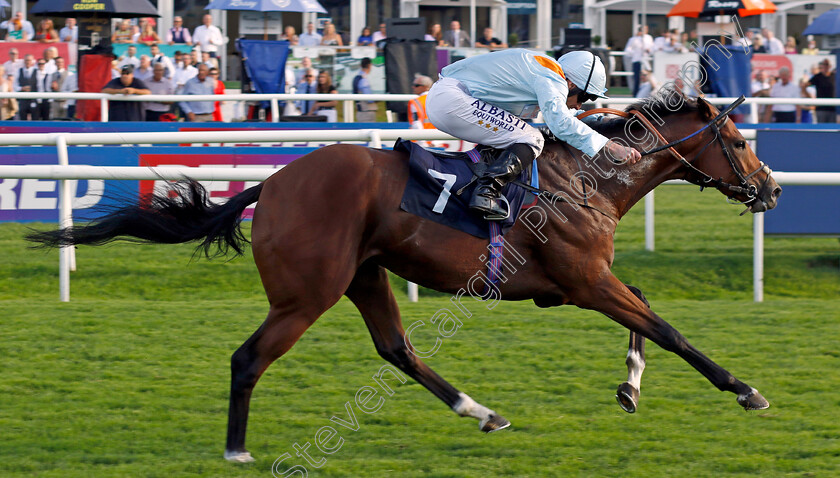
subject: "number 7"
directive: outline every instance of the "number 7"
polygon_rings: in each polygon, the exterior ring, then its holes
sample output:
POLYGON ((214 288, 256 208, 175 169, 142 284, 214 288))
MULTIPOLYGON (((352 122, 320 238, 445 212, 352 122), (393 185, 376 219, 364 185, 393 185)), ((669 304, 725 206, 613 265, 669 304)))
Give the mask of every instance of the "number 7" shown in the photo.
POLYGON ((436 171, 432 169, 428 169, 428 173, 434 178, 444 180, 443 188, 432 210, 434 213, 442 214, 450 197, 451 193, 450 191, 456 180, 456 175, 452 174, 447 174, 436 171))

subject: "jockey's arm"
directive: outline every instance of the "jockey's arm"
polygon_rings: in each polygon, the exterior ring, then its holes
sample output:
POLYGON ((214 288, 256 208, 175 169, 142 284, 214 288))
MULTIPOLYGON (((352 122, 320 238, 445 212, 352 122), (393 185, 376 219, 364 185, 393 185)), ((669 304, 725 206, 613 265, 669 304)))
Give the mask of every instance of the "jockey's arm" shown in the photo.
POLYGON ((632 165, 641 159, 640 153, 632 147, 627 147, 609 140, 594 130, 588 125, 574 116, 580 111, 569 109, 566 103, 569 88, 566 84, 544 79, 537 79, 535 88, 542 113, 548 127, 557 138, 566 142, 590 157, 594 157, 603 150, 610 160, 617 162, 627 162, 632 165))

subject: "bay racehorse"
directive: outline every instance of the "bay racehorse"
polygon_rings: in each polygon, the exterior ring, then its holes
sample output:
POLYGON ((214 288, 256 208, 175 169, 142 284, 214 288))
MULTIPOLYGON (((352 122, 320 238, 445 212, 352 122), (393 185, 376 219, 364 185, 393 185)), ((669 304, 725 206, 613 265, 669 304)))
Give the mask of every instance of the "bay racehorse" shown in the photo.
MULTIPOLYGON (((120 237, 159 243, 201 242, 206 252, 242 251, 246 241, 239 228, 242 211, 257 200, 252 227, 252 250, 270 305, 267 318, 232 356, 229 417, 225 458, 241 462, 254 460, 244 447, 251 391, 269 365, 288 351, 320 316, 345 295, 358 307, 380 355, 431 391, 457 414, 477 418, 484 432, 508 427, 508 421, 455 388, 422 362, 406 339, 396 300, 390 286, 386 270, 428 288, 463 296, 472 277, 485 268, 486 241, 399 210, 409 171, 404 153, 342 144, 322 148, 296 160, 260 184, 246 190, 221 205, 211 203, 206 192, 196 182, 187 182, 170 195, 130 204, 87 225, 29 235, 28 239, 47 245, 102 244, 120 237)), ((496 292, 503 300, 532 300, 539 308, 571 304, 603 313, 631 331, 627 381, 618 388, 619 404, 630 413, 636 409, 646 338, 683 358, 720 390, 733 392, 744 409, 763 409, 770 405, 759 393, 701 353, 649 307, 640 291, 624 284, 610 272, 614 256, 613 239, 618 221, 647 193, 667 179, 685 179, 700 186, 713 187, 757 213, 774 207, 781 190, 731 121, 703 99, 689 99, 671 90, 626 109, 650 120, 648 127, 637 117, 613 119, 593 126, 608 137, 642 147, 656 146, 635 165, 621 165, 602 158, 585 158, 550 137, 539 160, 541 188, 540 202, 526 211, 503 239, 517 255, 515 278, 499 282, 496 292)))

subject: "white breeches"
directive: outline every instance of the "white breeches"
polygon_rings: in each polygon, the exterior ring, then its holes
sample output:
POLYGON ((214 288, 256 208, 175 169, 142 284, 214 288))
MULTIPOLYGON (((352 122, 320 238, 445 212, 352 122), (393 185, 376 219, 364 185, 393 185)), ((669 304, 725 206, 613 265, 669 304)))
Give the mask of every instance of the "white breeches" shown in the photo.
POLYGON ((502 149, 516 143, 526 144, 532 147, 537 158, 544 147, 544 138, 541 132, 518 117, 499 108, 469 95, 468 90, 458 81, 452 78, 442 78, 434 84, 427 95, 426 104, 426 112, 430 120, 438 129, 463 140, 502 149))

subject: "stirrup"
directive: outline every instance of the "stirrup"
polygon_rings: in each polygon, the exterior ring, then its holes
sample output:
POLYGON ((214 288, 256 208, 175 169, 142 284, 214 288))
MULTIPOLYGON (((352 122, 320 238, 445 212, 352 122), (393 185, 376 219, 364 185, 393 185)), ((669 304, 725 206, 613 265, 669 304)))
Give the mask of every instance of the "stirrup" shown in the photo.
POLYGON ((504 195, 500 195, 496 200, 498 205, 502 205, 499 203, 504 203, 505 205, 504 209, 505 211, 504 215, 498 213, 485 208, 475 207, 473 208, 484 213, 484 219, 488 221, 502 221, 508 219, 510 216, 510 205, 508 200, 504 195))

